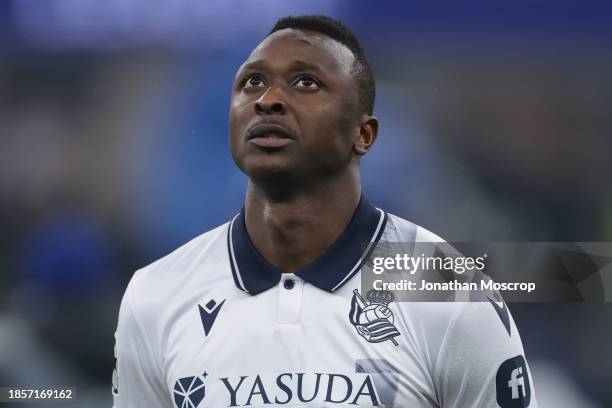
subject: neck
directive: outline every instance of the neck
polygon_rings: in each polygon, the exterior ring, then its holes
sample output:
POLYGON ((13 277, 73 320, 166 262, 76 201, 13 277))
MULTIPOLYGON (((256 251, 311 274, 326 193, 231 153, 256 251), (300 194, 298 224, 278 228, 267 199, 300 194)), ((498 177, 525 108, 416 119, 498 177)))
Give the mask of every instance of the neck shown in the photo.
POLYGON ((272 194, 263 186, 252 180, 248 184, 245 206, 245 221, 248 234, 255 247, 268 262, 284 272, 296 272, 313 261, 335 242, 348 225, 360 200, 361 190, 359 171, 346 171, 336 177, 317 182, 316 187, 306 188, 302 185, 294 191, 288 189, 282 195, 272 194))

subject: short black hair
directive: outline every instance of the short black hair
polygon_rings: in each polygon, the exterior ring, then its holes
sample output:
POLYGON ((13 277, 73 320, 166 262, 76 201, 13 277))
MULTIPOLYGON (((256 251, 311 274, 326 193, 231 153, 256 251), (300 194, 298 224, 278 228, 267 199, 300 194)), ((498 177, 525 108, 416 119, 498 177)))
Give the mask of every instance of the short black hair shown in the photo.
POLYGON ((333 19, 322 15, 304 15, 302 16, 290 16, 279 19, 270 32, 268 36, 277 31, 285 29, 293 29, 313 31, 320 33, 335 40, 344 45, 353 53, 355 60, 353 71, 358 88, 358 93, 360 108, 368 114, 373 114, 375 95, 375 82, 372 70, 365 56, 365 54, 358 40, 349 28, 339 21, 333 19))

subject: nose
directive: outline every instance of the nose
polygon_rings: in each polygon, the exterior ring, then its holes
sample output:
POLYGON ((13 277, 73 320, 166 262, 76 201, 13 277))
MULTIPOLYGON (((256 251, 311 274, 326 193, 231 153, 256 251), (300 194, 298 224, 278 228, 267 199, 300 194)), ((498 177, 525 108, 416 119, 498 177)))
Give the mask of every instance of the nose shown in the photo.
POLYGON ((268 115, 272 114, 283 115, 285 114, 286 110, 285 102, 280 98, 278 90, 273 87, 269 87, 261 96, 255 103, 255 110, 256 114, 261 115, 268 115))

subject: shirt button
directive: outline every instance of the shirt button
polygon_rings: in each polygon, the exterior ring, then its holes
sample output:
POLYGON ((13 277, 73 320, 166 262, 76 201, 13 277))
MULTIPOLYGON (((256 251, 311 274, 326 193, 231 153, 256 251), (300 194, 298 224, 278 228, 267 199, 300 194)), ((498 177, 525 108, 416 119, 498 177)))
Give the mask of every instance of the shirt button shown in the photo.
POLYGON ((290 290, 295 286, 295 284, 294 280, 290 279, 286 279, 283 284, 285 289, 290 290))

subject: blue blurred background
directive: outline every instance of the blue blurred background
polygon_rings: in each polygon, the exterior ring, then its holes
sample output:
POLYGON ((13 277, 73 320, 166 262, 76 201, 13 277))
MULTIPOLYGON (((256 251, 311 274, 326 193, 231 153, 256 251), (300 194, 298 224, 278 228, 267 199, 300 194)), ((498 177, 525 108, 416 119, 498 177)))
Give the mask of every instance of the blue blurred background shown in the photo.
MULTIPOLYGON (((326 14, 346 22, 360 38, 376 73, 378 94, 375 111, 381 122, 378 144, 363 162, 364 188, 371 202, 454 241, 612 241, 612 2, 553 2, 495 3, 484 1, 426 3, 324 0, 296 1, 245 1, 53 0, 49 1, 21 0, 0 2, 0 370, 0 385, 77 385, 80 407, 111 407, 110 383, 113 366, 113 335, 121 296, 133 272, 210 228, 226 222, 242 205, 246 179, 233 165, 227 145, 227 116, 231 82, 236 69, 282 15, 326 14)), ((612 407, 612 309, 609 304, 510 304, 521 333, 541 407, 612 407)))

